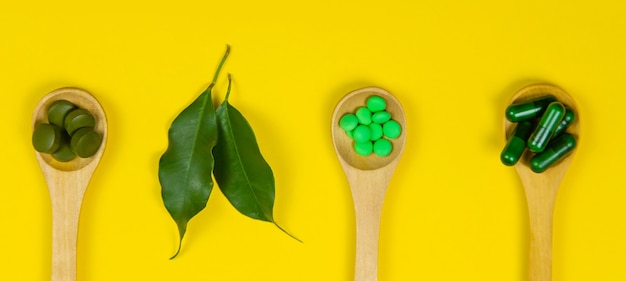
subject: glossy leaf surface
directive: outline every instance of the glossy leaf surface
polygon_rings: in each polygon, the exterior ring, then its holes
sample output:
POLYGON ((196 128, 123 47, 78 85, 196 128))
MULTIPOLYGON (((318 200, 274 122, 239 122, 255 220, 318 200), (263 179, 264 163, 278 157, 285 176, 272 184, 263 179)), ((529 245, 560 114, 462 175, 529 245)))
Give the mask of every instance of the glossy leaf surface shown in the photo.
POLYGON ((162 199, 167 210, 177 225, 180 239, 177 251, 172 258, 176 257, 180 251, 183 238, 185 234, 189 220, 205 208, 207 202, 213 187, 212 173, 214 165, 214 160, 212 151, 217 142, 217 128, 215 111, 212 101, 212 91, 222 66, 229 54, 228 47, 217 69, 212 83, 186 108, 176 117, 168 131, 168 148, 159 160, 159 179, 162 189, 162 199))
POLYGON ((215 179, 220 189, 234 207, 241 213, 251 218, 274 223, 280 229, 291 236, 274 221, 273 210, 275 195, 275 182, 273 173, 271 168, 262 155, 252 128, 241 112, 231 105, 228 100, 230 93, 231 78, 229 74, 229 87, 225 100, 216 111, 218 127, 218 142, 213 152, 216 162, 214 173, 215 179))
POLYGON ((214 155, 217 163, 213 173, 220 189, 235 208, 243 214, 254 219, 273 222, 273 208, 275 192, 275 183, 273 173, 269 165, 262 156, 252 128, 242 114, 228 102, 229 91, 224 101, 216 111, 218 123, 218 143, 214 151, 214 155))

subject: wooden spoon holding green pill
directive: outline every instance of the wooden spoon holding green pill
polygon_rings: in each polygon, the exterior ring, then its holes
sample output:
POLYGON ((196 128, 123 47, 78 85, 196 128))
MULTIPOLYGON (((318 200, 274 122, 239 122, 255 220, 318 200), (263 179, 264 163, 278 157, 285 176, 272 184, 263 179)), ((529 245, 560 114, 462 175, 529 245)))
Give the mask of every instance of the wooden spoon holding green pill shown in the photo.
MULTIPOLYGON (((537 173, 531 170, 530 164, 532 153, 527 149, 515 165, 515 167, 524 187, 528 206, 530 223, 530 242, 529 281, 549 281, 552 277, 552 238, 553 214, 558 188, 572 160, 575 148, 568 156, 541 173, 537 173)), ((511 104, 518 104, 551 94, 560 102, 575 113, 576 117, 565 132, 579 139, 580 126, 578 113, 575 101, 570 95, 560 88, 549 84, 534 84, 521 89, 512 97, 511 104)), ((504 118, 505 137, 510 138, 514 129, 514 124, 504 118)))
POLYGON ((406 124, 404 111, 400 103, 393 95, 382 89, 374 87, 370 87, 354 91, 346 95, 337 105, 332 116, 332 137, 335 150, 340 162, 347 177, 352 193, 356 219, 356 246, 355 281, 372 281, 377 280, 377 272, 378 244, 381 215, 385 192, 404 149, 406 138, 406 124), (366 104, 367 99, 372 96, 381 96, 386 102, 386 110, 402 129, 401 133, 395 138, 390 139, 393 148, 389 155, 383 157, 373 154, 363 157, 355 152, 353 145, 354 140, 340 127, 339 121, 345 114, 353 112, 358 108, 366 104))
POLYGON ((96 121, 93 130, 101 136, 101 143, 95 154, 86 158, 77 157, 67 162, 56 161, 51 154, 36 151, 36 156, 47 183, 52 203, 52 281, 76 281, 76 251, 79 216, 84 194, 92 175, 100 160, 105 147, 107 136, 107 120, 103 109, 97 100, 86 91, 75 88, 61 88, 48 94, 40 100, 34 111, 32 123, 33 127, 48 121, 48 107, 57 100, 67 100, 78 107, 86 110, 92 114, 96 121))

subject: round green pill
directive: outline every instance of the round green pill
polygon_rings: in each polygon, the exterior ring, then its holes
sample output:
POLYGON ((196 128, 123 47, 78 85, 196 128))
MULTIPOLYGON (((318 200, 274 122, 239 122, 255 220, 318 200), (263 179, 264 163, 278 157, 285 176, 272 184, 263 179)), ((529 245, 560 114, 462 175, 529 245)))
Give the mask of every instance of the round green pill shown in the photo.
POLYGON ((354 149, 357 154, 361 156, 366 156, 370 155, 373 151, 373 145, 371 141, 367 141, 365 142, 355 142, 354 145, 354 149))
POLYGON ((368 109, 372 112, 376 112, 380 111, 385 110, 386 106, 386 102, 382 97, 378 96, 372 96, 367 99, 366 104, 368 109))
POLYGON ((76 158, 76 155, 72 150, 69 143, 69 136, 65 133, 63 133, 63 140, 60 146, 52 155, 53 158, 60 162, 68 162, 76 158))
POLYGON ((377 123, 372 123, 368 125, 371 134, 370 139, 371 141, 375 141, 383 137, 383 126, 377 123))
POLYGON ((344 130, 347 131, 351 131, 355 129, 359 123, 359 122, 358 118, 353 114, 350 113, 343 115, 339 122, 340 127, 344 130))
POLYGON ((98 150, 102 142, 102 137, 98 133, 94 131, 90 128, 81 128, 75 132, 71 139, 70 146, 73 152, 82 158, 86 158, 91 156, 95 154, 98 150))
POLYGON ((62 128, 64 127, 64 121, 69 112, 75 109, 76 107, 74 104, 66 100, 57 100, 52 103, 48 108, 48 122, 62 128))
POLYGON ((352 139, 354 138, 353 133, 355 131, 351 130, 353 131, 345 131, 347 136, 352 139))
POLYGON ((67 132, 71 136, 80 128, 95 128, 95 118, 90 112, 85 109, 80 108, 71 111, 67 115, 64 121, 64 127, 67 132))
POLYGON ((372 117, 372 121, 379 124, 382 124, 390 120, 391 118, 391 116, 389 112, 385 111, 381 111, 373 113, 372 117))
POLYGON ((393 145, 392 144, 389 140, 382 138, 377 140, 376 140, 373 145, 373 152, 377 155, 382 157, 387 156, 391 153, 393 145))
POLYGON ((396 121, 395 120, 391 120, 386 122, 383 124, 383 133, 386 137, 394 139, 399 137, 402 131, 401 125, 396 121))
POLYGON ((40 123, 42 124, 37 124, 33 132, 32 139, 32 144, 36 151, 44 153, 52 153, 58 149, 61 144, 62 136, 62 129, 54 125, 46 123, 40 123))
POLYGON ((353 131, 353 139, 357 142, 361 142, 359 143, 370 141, 371 137, 371 131, 368 125, 358 125, 353 131))
POLYGON ((372 113, 368 108, 364 107, 360 107, 356 110, 355 114, 360 124, 367 125, 369 125, 372 121, 372 113))

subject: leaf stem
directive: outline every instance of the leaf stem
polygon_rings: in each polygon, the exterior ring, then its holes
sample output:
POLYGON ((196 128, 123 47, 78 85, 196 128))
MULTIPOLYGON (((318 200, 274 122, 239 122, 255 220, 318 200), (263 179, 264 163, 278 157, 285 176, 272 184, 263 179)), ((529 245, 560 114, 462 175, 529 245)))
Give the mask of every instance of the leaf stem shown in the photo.
POLYGON ((277 222, 273 221, 274 225, 286 234, 293 238, 294 239, 301 243, 303 243, 303 241, 291 234, 281 227, 277 222))
POLYGON ((232 79, 231 74, 232 73, 228 73, 228 85, 227 92, 225 98, 226 103, 228 101, 231 90, 232 79))
POLYGON ((221 69, 230 53, 230 45, 226 45, 226 50, 218 67, 214 75, 214 77, 209 87, 210 88, 211 88, 216 84, 219 74, 221 71, 221 69))

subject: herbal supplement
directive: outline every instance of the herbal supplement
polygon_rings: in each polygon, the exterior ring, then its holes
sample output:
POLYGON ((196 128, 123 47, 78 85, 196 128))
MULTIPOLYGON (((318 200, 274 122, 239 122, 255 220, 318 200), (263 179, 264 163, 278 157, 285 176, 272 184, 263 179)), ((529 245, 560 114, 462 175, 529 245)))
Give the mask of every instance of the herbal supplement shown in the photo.
POLYGON ((513 104, 507 107, 505 114, 507 119, 512 122, 518 122, 532 119, 541 115, 546 109, 550 103, 556 101, 555 97, 551 95, 546 96, 534 99, 527 102, 517 104, 513 104))
POLYGON ((68 162, 76 158, 76 154, 73 152, 71 148, 68 140, 69 136, 65 133, 63 133, 63 140, 60 146, 52 155, 53 158, 60 162, 68 162))
POLYGON ((569 126, 575 119, 575 114, 571 109, 567 108, 566 109, 565 114, 561 122, 554 131, 553 136, 557 136, 566 131, 566 130, 569 126))
POLYGON ((370 138, 371 141, 375 141, 383 137, 383 130, 382 125, 381 125, 377 123, 372 123, 367 127, 369 127, 371 135, 370 138))
POLYGON ((367 141, 365 142, 355 142, 354 145, 354 149, 356 153, 362 156, 366 156, 370 155, 373 151, 373 144, 371 141, 367 141))
POLYGON ((369 125, 372 121, 372 114, 370 110, 368 108, 364 107, 361 107, 357 109, 355 114, 360 124, 367 125, 369 125))
POLYGON ((382 124, 390 120, 391 118, 391 116, 389 112, 385 111, 381 111, 373 113, 372 117, 372 121, 379 124, 382 124))
POLYGON ((36 151, 44 153, 52 153, 58 149, 61 144, 62 134, 62 129, 54 125, 45 123, 40 123, 42 124, 37 124, 33 132, 32 139, 32 144, 36 151))
POLYGON ((353 129, 352 131, 345 131, 346 134, 349 138, 354 139, 353 133, 353 129))
POLYGON ((70 145, 72 151, 76 153, 79 157, 86 158, 91 156, 95 154, 98 150, 102 142, 102 137, 91 128, 82 128, 77 130, 71 138, 70 145))
POLYGON ((383 124, 383 134, 388 138, 393 138, 391 139, 398 138, 400 135, 402 130, 401 126, 398 122, 394 120, 390 120, 383 124))
POLYGON ((71 137, 75 131, 81 128, 95 128, 95 119, 93 115, 85 109, 79 108, 68 113, 64 121, 64 127, 67 132, 71 137))
POLYGON ((382 157, 387 156, 391 153, 392 149, 392 144, 389 140, 382 138, 377 140, 376 140, 373 145, 373 150, 375 154, 382 157))
POLYGON ((64 121, 69 112, 75 109, 76 107, 74 104, 66 100, 57 100, 52 103, 48 108, 48 122, 57 126, 64 129, 64 121))
POLYGON ((541 118, 538 125, 532 134, 528 142, 528 148, 533 152, 538 153, 543 151, 547 145, 551 138, 556 128, 561 122, 565 113, 565 108, 562 103, 552 101, 541 118))
POLYGON ((522 121, 517 124, 514 132, 501 153, 501 162, 506 165, 509 166, 515 165, 519 160, 521 156, 526 148, 526 142, 533 131, 532 122, 528 121, 522 121))
POLYGON ((385 110, 387 105, 385 99, 379 96, 374 95, 367 98, 366 105, 357 108, 354 114, 347 113, 342 116, 339 121, 339 127, 345 131, 347 136, 354 140, 353 146, 357 154, 363 156, 369 155, 373 152, 380 156, 385 156, 390 154, 392 149, 392 144, 388 139, 398 138, 401 134, 402 128, 400 124, 391 118, 391 114, 385 110), (380 144, 376 145, 377 141, 380 144))
POLYGON ((378 96, 372 96, 367 99, 366 104, 368 109, 372 112, 377 112, 385 110, 386 106, 386 102, 382 97, 378 96))
POLYGON ((371 132, 370 128, 366 125, 358 125, 353 131, 353 139, 357 142, 365 142, 370 141, 371 137, 371 132))
POLYGON ((359 121, 357 117, 353 114, 348 113, 343 116, 340 120, 340 127, 347 132, 355 129, 359 123, 359 121))
POLYGON ((552 141, 548 147, 541 153, 537 154, 531 158, 530 163, 531 170, 536 173, 542 173, 551 166, 556 163, 563 159, 575 148, 576 144, 576 139, 572 135, 568 134, 563 134, 552 141))

